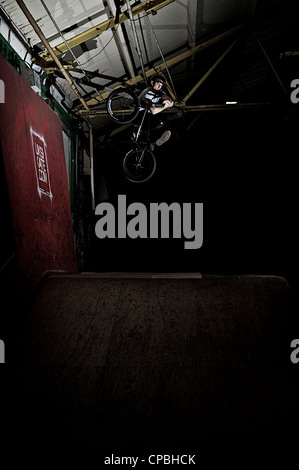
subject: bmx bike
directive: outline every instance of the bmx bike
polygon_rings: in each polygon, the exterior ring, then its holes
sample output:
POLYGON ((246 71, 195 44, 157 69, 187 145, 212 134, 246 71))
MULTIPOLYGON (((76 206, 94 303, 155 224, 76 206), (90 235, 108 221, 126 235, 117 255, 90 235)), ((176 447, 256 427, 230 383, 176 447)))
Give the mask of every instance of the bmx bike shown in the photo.
POLYGON ((126 178, 130 181, 136 183, 141 183, 149 180, 155 172, 156 168, 156 159, 150 147, 149 132, 146 132, 146 141, 140 141, 141 130, 145 120, 146 114, 150 112, 149 105, 142 106, 138 97, 134 91, 130 89, 119 88, 112 91, 108 96, 106 106, 108 114, 113 120, 119 124, 126 124, 134 121, 140 112, 143 112, 142 119, 132 140, 133 148, 127 152, 123 159, 123 171, 126 178))

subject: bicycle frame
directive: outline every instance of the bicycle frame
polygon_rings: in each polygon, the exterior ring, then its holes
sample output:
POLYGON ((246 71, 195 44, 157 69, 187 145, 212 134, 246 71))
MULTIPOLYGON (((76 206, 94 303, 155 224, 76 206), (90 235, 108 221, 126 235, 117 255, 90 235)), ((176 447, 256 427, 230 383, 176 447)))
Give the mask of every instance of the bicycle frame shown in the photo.
POLYGON ((138 128, 135 139, 133 140, 136 142, 137 142, 140 135, 141 131, 146 115, 149 111, 149 109, 147 105, 146 108, 145 107, 143 115, 140 125, 139 124, 138 128))
POLYGON ((137 126, 136 134, 132 140, 134 148, 128 151, 124 157, 123 162, 123 170, 125 175, 128 180, 137 183, 141 183, 146 181, 151 178, 155 171, 156 167, 156 160, 154 155, 152 152, 150 142, 150 119, 148 119, 147 125, 147 129, 143 134, 142 129, 145 123, 147 113, 150 113, 150 106, 146 103, 145 107, 141 105, 137 96, 132 90, 128 90, 123 94, 122 90, 117 89, 111 92, 107 101, 107 110, 112 119, 118 123, 124 123, 133 122, 141 111, 143 113, 140 124, 135 123, 135 129, 137 126), (139 140, 141 134, 145 136, 145 142, 139 140), (128 117, 122 113, 122 110, 128 110, 128 117), (133 105, 128 102, 128 98, 133 100, 133 105), (116 109, 113 105, 113 101, 116 105, 116 109))

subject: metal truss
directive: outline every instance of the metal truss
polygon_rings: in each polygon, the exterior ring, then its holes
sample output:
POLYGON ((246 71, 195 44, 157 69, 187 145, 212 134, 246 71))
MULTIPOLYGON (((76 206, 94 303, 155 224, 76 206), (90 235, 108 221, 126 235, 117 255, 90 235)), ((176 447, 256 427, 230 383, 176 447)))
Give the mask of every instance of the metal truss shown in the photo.
MULTIPOLYGON (((241 24, 226 31, 213 38, 206 41, 164 62, 146 71, 146 77, 150 77, 153 73, 164 73, 165 69, 173 66, 187 59, 213 45, 229 37, 239 33, 238 37, 232 43, 210 69, 189 92, 180 102, 176 102, 176 106, 185 107, 188 100, 226 56, 238 41, 247 29, 247 25, 241 24)), ((91 108, 102 103, 107 98, 111 91, 102 92, 100 97, 98 96, 87 101, 87 103, 90 109, 90 115, 102 114, 106 111, 96 111, 91 108)), ((114 88, 125 87, 131 87, 144 80, 144 77, 140 74, 114 88)), ((85 111, 78 108, 73 111, 76 112, 81 113, 85 111)), ((172 97, 175 95, 168 83, 172 97)))
MULTIPOLYGON (((241 24, 217 36, 170 59, 156 67, 151 69, 146 72, 147 78, 156 72, 163 73, 166 67, 170 67, 178 63, 187 59, 210 46, 231 36, 235 36, 231 43, 209 69, 181 100, 175 102, 175 106, 186 112, 195 112, 212 111, 249 109, 267 107, 274 104, 268 102, 227 104, 201 105, 187 105, 188 101, 198 89, 208 78, 217 67, 225 58, 236 45, 243 36, 249 30, 247 24, 241 24)), ((254 31, 251 31, 280 86, 285 94, 286 90, 281 80, 270 59, 262 45, 258 39, 254 31)), ((107 110, 97 110, 93 107, 101 103, 101 100, 93 98, 87 102, 90 110, 87 115, 91 116, 99 116, 107 114, 107 110)), ((129 86, 133 86, 144 79, 140 74, 117 87, 129 86)), ((101 99, 104 100, 108 97, 110 91, 101 94, 101 99)), ((87 112, 83 110, 77 109, 78 114, 87 112)))

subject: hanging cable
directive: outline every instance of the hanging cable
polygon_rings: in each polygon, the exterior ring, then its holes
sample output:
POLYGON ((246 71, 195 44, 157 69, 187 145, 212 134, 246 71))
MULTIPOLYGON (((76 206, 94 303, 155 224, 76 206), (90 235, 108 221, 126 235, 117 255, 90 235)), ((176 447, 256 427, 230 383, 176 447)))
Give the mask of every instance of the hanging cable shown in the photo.
POLYGON ((39 27, 26 6, 22 0, 15 0, 21 9, 31 25, 36 33, 43 43, 43 44, 49 53, 59 70, 62 74, 73 90, 76 94, 80 101, 83 105, 86 111, 89 111, 89 108, 87 104, 84 99, 79 92, 79 91, 74 82, 67 72, 58 58, 55 54, 49 43, 39 27))
POLYGON ((130 0, 126 0, 127 7, 131 24, 132 28, 133 35, 135 43, 136 49, 139 59, 142 71, 142 73, 145 83, 147 82, 146 74, 143 62, 141 51, 138 38, 136 29, 135 25, 132 11, 130 3, 130 0))
POLYGON ((146 16, 155 40, 157 46, 162 59, 166 70, 168 75, 171 86, 176 99, 177 101, 177 95, 172 79, 171 75, 164 57, 163 54, 162 50, 159 44, 156 34, 152 25, 148 13, 146 16))
POLYGON ((144 35, 142 26, 141 21, 140 15, 138 15, 139 26, 142 39, 144 51, 146 56, 147 64, 151 63, 149 58, 147 49, 144 35))
POLYGON ((113 33, 112 36, 102 48, 102 49, 90 58, 88 59, 80 65, 85 65, 96 57, 103 53, 103 52, 113 39, 115 39, 116 33, 119 26, 118 24, 116 27, 117 28, 112 28, 113 33))
MULTIPOLYGON (((54 19, 52 15, 44 1, 45 0, 40 0, 49 17, 56 28, 58 32, 65 44, 67 48, 77 64, 83 75, 89 80, 89 78, 83 68, 79 61, 76 57, 72 50, 69 46, 67 41, 64 36, 58 25, 54 19)), ((104 101, 104 99, 97 89, 93 86, 91 82, 90 81, 91 85, 87 85, 92 88, 102 101, 104 101)))

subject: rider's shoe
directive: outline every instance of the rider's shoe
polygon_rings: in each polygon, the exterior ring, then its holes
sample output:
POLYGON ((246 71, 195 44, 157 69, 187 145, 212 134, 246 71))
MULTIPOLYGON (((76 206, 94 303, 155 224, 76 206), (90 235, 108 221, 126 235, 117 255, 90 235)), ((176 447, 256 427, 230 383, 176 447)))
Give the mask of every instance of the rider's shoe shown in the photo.
POLYGON ((169 140, 170 136, 171 136, 171 132, 169 131, 165 131, 161 137, 156 141, 156 145, 160 146, 169 140))
POLYGON ((155 144, 154 143, 150 143, 150 150, 153 151, 154 151, 155 144))

